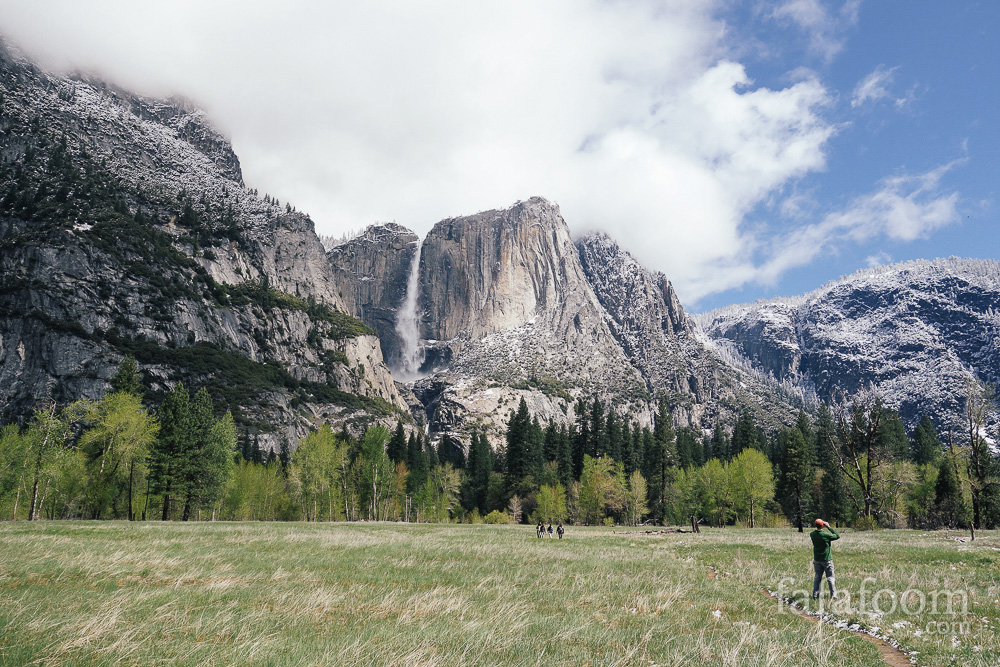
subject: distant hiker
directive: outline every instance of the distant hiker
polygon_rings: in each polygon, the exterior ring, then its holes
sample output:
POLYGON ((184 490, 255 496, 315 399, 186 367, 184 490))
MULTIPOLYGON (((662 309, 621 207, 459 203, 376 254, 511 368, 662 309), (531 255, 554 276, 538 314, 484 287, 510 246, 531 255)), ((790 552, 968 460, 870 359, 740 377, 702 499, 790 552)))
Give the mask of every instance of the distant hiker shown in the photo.
POLYGON ((562 523, 560 522, 557 528, 557 532, 559 540, 560 539, 562 539, 565 532, 565 530, 562 523))
POLYGON ((832 555, 831 542, 840 538, 839 534, 826 522, 820 519, 815 519, 816 529, 810 533, 813 546, 814 557, 813 561, 815 577, 814 576, 813 598, 817 600, 820 596, 822 577, 825 572, 832 599, 836 599, 835 576, 832 555))
POLYGON ((536 527, 536 537, 541 538, 543 537, 544 533, 544 525, 540 520, 536 527))
POLYGON ((553 537, 553 528, 551 524, 549 524, 547 528, 547 535, 548 539, 553 537))

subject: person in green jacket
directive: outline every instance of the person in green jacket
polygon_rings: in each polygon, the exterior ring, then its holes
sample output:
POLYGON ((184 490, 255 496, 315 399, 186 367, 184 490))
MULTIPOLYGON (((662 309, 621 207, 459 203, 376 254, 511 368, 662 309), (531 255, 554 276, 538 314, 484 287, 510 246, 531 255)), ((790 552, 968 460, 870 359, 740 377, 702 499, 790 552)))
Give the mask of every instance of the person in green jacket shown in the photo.
POLYGON ((814 584, 813 589, 813 598, 818 599, 820 595, 822 578, 825 572, 832 599, 836 599, 835 576, 832 558, 831 542, 840 538, 839 534, 826 522, 821 519, 815 519, 816 528, 810 535, 813 545, 814 584))

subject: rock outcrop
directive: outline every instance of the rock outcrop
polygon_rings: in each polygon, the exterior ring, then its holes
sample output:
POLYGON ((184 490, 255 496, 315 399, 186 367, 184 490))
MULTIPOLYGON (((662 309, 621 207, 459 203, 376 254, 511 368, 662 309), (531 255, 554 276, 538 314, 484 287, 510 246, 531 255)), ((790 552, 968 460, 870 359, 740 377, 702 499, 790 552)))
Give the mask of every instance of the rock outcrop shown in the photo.
POLYGON ((0 272, 4 276, 0 299, 0 418, 22 417, 40 403, 101 396, 124 353, 135 354, 146 375, 153 400, 177 381, 208 386, 219 409, 232 409, 242 429, 262 433, 261 444, 275 448, 282 437, 292 441, 320 419, 339 422, 389 418, 407 408, 386 368, 374 332, 350 316, 310 218, 244 187, 238 160, 227 141, 209 126, 203 114, 184 101, 147 100, 92 79, 51 75, 0 46, 0 272))
MULTIPOLYGON (((793 414, 788 397, 780 396, 773 383, 725 365, 717 355, 705 348, 666 277, 650 273, 604 235, 573 240, 557 206, 537 196, 508 208, 439 221, 422 242, 419 272, 418 328, 424 356, 424 377, 410 384, 432 433, 446 433, 467 444, 471 428, 485 428, 495 443, 500 443, 506 422, 522 397, 539 420, 573 421, 577 400, 599 397, 628 418, 651 425, 658 397, 665 396, 678 424, 708 427, 743 407, 751 408, 764 424, 788 423, 793 414)), ((354 296, 353 313, 370 325, 395 335, 395 327, 378 319, 404 300, 410 267, 393 258, 405 252, 398 240, 412 238, 397 227, 370 228, 362 237, 330 252, 330 259, 342 265, 345 256, 357 259, 343 283, 354 296), (392 293, 391 302, 379 304, 380 297, 392 293), (394 262, 392 271, 380 271, 387 261, 394 262), (372 277, 361 288, 357 277, 372 277)), ((383 354, 396 359, 397 340, 383 336, 383 354)))
POLYGON ((335 246, 327 250, 327 258, 339 287, 338 294, 344 301, 347 310, 376 330, 380 341, 383 356, 391 368, 399 368, 403 344, 397 329, 398 311, 406 296, 407 277, 416 252, 418 237, 411 231, 393 222, 371 226, 358 236, 335 246))

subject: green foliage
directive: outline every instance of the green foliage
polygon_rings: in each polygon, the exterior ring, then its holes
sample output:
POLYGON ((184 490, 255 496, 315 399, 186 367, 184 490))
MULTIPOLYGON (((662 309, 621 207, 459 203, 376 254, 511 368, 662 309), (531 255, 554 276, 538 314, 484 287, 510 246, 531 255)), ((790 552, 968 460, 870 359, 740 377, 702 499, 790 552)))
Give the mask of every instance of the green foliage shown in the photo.
POLYGON ((417 521, 440 523, 449 521, 451 510, 457 506, 458 493, 460 486, 460 474, 449 462, 431 468, 423 485, 414 496, 414 501, 417 511, 417 521))
POLYGON ((84 504, 86 517, 97 519, 108 516, 134 518, 138 493, 150 447, 157 439, 158 425, 154 417, 146 412, 137 394, 120 391, 108 395, 96 402, 80 401, 69 408, 70 413, 76 413, 84 428, 77 441, 77 448, 85 454, 87 463, 84 504))
POLYGON ((364 516, 371 520, 385 520, 389 518, 390 503, 393 487, 394 463, 387 455, 385 446, 389 438, 389 432, 383 427, 375 427, 367 430, 361 440, 357 459, 355 463, 358 467, 359 501, 364 510, 364 516))
POLYGON ((812 495, 812 486, 815 479, 812 452, 801 430, 797 427, 785 432, 785 449, 782 459, 778 484, 779 498, 786 515, 801 533, 809 519, 812 495))
POLYGON ((463 489, 464 506, 468 509, 478 509, 481 514, 489 511, 489 487, 491 472, 493 468, 493 454, 485 435, 478 432, 473 432, 468 455, 466 480, 463 489))
POLYGON ((112 393, 123 392, 142 398, 144 390, 141 378, 135 358, 131 355, 125 355, 115 374, 110 381, 112 393))
MULTIPOLYGON (((108 333, 107 339, 120 351, 133 354, 136 359, 147 365, 159 365, 176 368, 174 379, 188 378, 200 382, 221 404, 221 408, 230 410, 237 424, 250 425, 243 413, 244 408, 267 405, 271 399, 270 393, 277 391, 292 391, 302 400, 329 403, 367 412, 374 415, 388 415, 398 411, 383 399, 365 397, 342 391, 327 383, 298 380, 279 364, 272 361, 261 363, 208 342, 199 342, 191 346, 176 348, 167 348, 143 339, 129 339, 108 333)), ((267 424, 251 424, 255 426, 267 428, 267 424)))
POLYGON ((493 510, 483 518, 483 523, 489 525, 505 525, 511 523, 511 518, 508 513, 498 510, 493 510))
POLYGON ((553 486, 545 485, 541 486, 536 496, 536 507, 530 518, 532 522, 542 521, 549 524, 566 520, 568 515, 567 508, 567 498, 565 488, 560 482, 553 486))
POLYGON ((645 479, 638 470, 634 470, 628 477, 625 493, 625 505, 627 521, 630 525, 639 525, 644 515, 648 512, 647 495, 647 485, 645 479))
POLYGON ((588 525, 600 525, 608 515, 616 515, 622 511, 625 501, 625 481, 621 465, 609 458, 593 458, 588 455, 584 457, 584 466, 579 485, 578 512, 578 521, 588 525))
POLYGON ((514 383, 507 383, 511 388, 523 390, 535 389, 548 396, 561 398, 565 401, 572 402, 573 398, 569 391, 572 387, 564 382, 548 376, 532 373, 529 377, 521 381, 514 383))
POLYGON ((229 304, 236 307, 250 305, 255 306, 265 311, 276 309, 307 311, 306 301, 270 286, 269 279, 265 275, 258 279, 246 281, 238 284, 224 284, 223 287, 229 299, 229 304))
POLYGON ((934 517, 936 525, 951 528, 966 527, 968 523, 968 509, 964 500, 957 472, 957 462, 954 455, 940 457, 935 483, 933 498, 934 517))
POLYGON ((771 464, 763 453, 756 449, 746 448, 731 461, 730 479, 736 512, 746 517, 748 527, 755 528, 757 512, 763 510, 764 505, 774 498, 774 484, 771 464))
POLYGON ((918 464, 928 464, 935 463, 942 454, 942 444, 932 421, 929 415, 924 415, 913 432, 911 447, 913 461, 918 464))
POLYGON ((302 509, 306 521, 324 521, 341 520, 345 518, 343 506, 343 488, 347 481, 344 477, 347 469, 347 462, 349 455, 347 446, 336 437, 328 424, 324 424, 318 429, 309 433, 300 441, 292 456, 289 468, 289 480, 301 498, 302 509))
POLYGON ((658 524, 667 521, 669 511, 668 487, 675 478, 677 461, 675 432, 673 426, 673 421, 665 400, 661 398, 652 438, 645 439, 644 468, 643 474, 648 483, 650 519, 658 524))

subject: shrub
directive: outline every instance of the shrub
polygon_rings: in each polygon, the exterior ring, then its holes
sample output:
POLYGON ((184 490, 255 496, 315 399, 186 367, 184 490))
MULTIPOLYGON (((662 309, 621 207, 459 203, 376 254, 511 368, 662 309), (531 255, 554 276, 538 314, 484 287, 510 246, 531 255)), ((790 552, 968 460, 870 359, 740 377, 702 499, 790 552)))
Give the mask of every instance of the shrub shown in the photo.
POLYGON ((853 522, 853 528, 860 531, 872 531, 880 527, 876 518, 872 516, 860 516, 853 522))
POLYGON ((507 513, 497 510, 493 510, 483 518, 483 523, 493 525, 509 524, 511 522, 511 518, 507 513))

